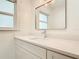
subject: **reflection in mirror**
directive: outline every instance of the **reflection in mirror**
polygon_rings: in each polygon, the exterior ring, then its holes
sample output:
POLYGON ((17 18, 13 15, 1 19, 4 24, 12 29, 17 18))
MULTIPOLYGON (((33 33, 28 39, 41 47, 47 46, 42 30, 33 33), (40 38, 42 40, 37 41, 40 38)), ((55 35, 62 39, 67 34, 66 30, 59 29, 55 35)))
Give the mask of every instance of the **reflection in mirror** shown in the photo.
POLYGON ((39 14, 39 29, 47 29, 47 24, 48 16, 45 14, 41 12, 39 14))
POLYGON ((35 17, 36 15, 36 29, 65 29, 66 27, 66 21, 65 17, 66 13, 65 15, 66 8, 65 10, 66 1, 64 0, 52 0, 48 1, 48 2, 37 7, 36 7, 35 11, 36 11, 35 15, 36 13, 35 17))

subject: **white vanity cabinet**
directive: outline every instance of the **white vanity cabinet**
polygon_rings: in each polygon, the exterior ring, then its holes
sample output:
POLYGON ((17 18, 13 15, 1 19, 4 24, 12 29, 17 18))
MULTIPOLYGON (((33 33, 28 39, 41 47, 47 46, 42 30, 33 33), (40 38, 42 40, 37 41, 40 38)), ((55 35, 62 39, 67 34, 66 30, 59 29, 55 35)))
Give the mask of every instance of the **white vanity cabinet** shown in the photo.
POLYGON ((46 59, 46 50, 37 46, 31 44, 23 41, 17 40, 16 41, 16 59, 46 59))
POLYGON ((74 58, 70 58, 72 57, 65 56, 61 54, 50 51, 47 51, 47 59, 76 59, 74 58))
POLYGON ((42 48, 37 45, 31 44, 33 43, 28 43, 27 41, 23 41, 23 40, 16 39, 16 59, 75 59, 77 58, 73 58, 59 53, 55 52, 53 52, 44 48, 42 48))

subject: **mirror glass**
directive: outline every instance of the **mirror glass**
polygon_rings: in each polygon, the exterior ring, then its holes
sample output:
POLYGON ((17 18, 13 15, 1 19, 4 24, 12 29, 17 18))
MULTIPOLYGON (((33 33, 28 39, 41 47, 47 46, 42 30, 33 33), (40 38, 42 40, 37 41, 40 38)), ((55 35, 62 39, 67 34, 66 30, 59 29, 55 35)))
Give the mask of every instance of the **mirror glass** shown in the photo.
POLYGON ((54 29, 66 29, 66 1, 64 0, 51 0, 35 8, 35 17, 36 29, 51 29, 49 30, 54 29))

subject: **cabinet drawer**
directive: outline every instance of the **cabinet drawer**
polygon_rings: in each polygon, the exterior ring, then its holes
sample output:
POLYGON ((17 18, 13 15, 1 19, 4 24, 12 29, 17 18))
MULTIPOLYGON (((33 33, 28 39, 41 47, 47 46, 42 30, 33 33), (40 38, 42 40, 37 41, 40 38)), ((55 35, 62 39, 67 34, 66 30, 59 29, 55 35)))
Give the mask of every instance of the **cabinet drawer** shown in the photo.
MULTIPOLYGON (((29 52, 31 54, 38 56, 38 59, 40 57, 42 59, 46 59, 46 49, 41 48, 37 46, 31 44, 20 40, 18 39, 16 39, 16 51, 18 51, 19 51, 21 47, 21 52, 22 50, 26 50, 26 52, 29 52), (19 47, 20 47, 20 48, 19 49, 19 47)), ((17 53, 18 53, 19 52, 17 52, 17 53)))
POLYGON ((47 51, 47 59, 75 59, 61 54, 50 51, 47 51))

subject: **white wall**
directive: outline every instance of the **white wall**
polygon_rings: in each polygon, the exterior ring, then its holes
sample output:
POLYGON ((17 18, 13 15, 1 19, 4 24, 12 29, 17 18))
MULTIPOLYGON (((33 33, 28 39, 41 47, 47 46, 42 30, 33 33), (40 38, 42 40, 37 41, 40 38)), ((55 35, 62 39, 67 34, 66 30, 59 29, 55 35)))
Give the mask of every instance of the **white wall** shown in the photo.
POLYGON ((13 32, 15 31, 0 31, 0 59, 14 59, 15 58, 15 54, 14 43, 13 36, 14 38, 14 33, 13 32))
POLYGON ((48 30, 48 34, 53 37, 55 38, 59 38, 70 39, 76 39, 74 40, 78 39, 79 41, 79 12, 78 14, 79 8, 78 9, 79 2, 78 4, 79 0, 72 0, 74 1, 70 0, 67 0, 67 29, 63 30, 48 30))
POLYGON ((60 0, 55 0, 56 2, 54 4, 52 3, 53 4, 51 8, 51 13, 49 14, 49 16, 48 16, 48 29, 64 29, 65 28, 65 0, 61 0, 61 1, 60 0), (59 3, 58 1, 60 1, 59 3), (63 2, 62 2, 63 1, 63 2))
POLYGON ((35 25, 34 21, 35 21, 34 17, 35 18, 34 12, 35 13, 33 8, 32 5, 32 0, 17 0, 17 18, 19 25, 18 24, 19 28, 19 31, 17 31, 16 35, 26 35, 30 33, 34 30, 35 26, 33 25, 35 25))

